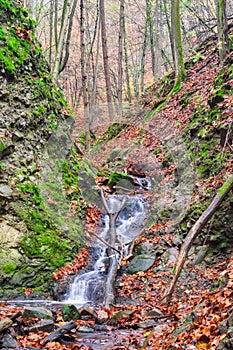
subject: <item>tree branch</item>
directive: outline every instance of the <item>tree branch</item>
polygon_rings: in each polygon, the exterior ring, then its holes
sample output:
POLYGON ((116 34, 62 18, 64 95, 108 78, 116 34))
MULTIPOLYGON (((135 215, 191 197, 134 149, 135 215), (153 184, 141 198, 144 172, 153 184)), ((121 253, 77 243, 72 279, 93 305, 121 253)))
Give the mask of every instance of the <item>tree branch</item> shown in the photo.
POLYGON ((213 215, 216 211, 226 196, 233 187, 233 175, 231 175, 227 182, 218 190, 217 194, 214 198, 209 206, 203 213, 191 229, 185 239, 182 246, 178 257, 176 263, 176 267, 175 274, 170 285, 167 289, 163 300, 168 301, 173 293, 174 289, 183 267, 190 248, 194 240, 208 221, 213 215))

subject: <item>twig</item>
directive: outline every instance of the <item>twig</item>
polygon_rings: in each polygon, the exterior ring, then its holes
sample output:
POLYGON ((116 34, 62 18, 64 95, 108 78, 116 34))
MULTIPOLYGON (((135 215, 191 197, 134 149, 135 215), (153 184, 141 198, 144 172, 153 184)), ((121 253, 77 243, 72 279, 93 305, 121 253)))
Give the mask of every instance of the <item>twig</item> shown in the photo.
POLYGON ((96 234, 97 233, 92 232, 88 232, 93 235, 103 243, 109 247, 110 248, 114 250, 120 254, 122 253, 117 249, 114 247, 104 239, 96 234))
POLYGON ((178 257, 176 263, 176 267, 175 274, 170 284, 165 293, 165 295, 162 300, 167 301, 169 300, 174 290, 177 281, 179 277, 183 267, 190 248, 194 240, 205 225, 208 221, 213 215, 226 196, 233 187, 233 175, 231 175, 227 182, 218 190, 217 194, 212 201, 208 208, 204 211, 200 217, 191 229, 185 239, 183 243, 178 257))

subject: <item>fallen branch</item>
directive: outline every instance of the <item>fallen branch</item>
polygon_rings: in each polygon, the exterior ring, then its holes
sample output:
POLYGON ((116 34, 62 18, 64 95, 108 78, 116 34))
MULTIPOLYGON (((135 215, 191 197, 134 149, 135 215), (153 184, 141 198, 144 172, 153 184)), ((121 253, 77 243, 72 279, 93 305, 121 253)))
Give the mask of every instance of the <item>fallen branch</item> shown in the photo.
POLYGON ((116 248, 109 243, 104 239, 94 232, 88 232, 93 235, 99 240, 103 243, 110 248, 114 250, 118 253, 121 254, 121 252, 116 248))
POLYGON ((233 174, 227 181, 219 190, 218 188, 217 194, 214 198, 209 206, 203 213, 191 229, 185 239, 182 246, 178 257, 176 263, 176 267, 175 274, 172 280, 170 285, 167 289, 164 296, 163 301, 168 301, 170 298, 174 290, 176 284, 181 272, 190 248, 194 240, 208 221, 213 215, 226 196, 233 187, 233 174))
POLYGON ((78 325, 73 321, 72 321, 68 323, 67 323, 58 329, 53 332, 45 338, 40 342, 41 345, 45 345, 47 342, 56 340, 63 335, 67 333, 71 330, 75 328, 77 328, 78 325))

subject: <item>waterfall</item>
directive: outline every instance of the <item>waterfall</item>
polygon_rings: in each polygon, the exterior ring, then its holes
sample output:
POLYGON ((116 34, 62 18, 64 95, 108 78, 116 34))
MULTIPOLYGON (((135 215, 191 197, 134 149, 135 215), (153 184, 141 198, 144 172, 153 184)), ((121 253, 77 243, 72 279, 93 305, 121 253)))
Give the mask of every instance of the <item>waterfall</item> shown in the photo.
MULTIPOLYGON (((93 265, 88 267, 88 271, 79 274, 74 280, 66 297, 66 301, 79 306, 88 304, 95 305, 101 304, 103 300, 105 279, 108 266, 107 246, 99 240, 97 238, 94 242, 91 255, 91 260, 94 260, 93 265)), ((119 214, 116 223, 116 229, 117 235, 121 241, 125 246, 127 250, 127 245, 137 237, 143 227, 146 217, 146 204, 141 194, 132 196, 118 195, 108 195, 107 202, 109 207, 113 213, 118 211, 124 198, 126 198, 126 204, 119 214)), ((108 241, 109 225, 109 217, 106 212, 102 218, 99 227, 99 236, 108 241)), ((127 251, 124 253, 127 255, 127 251)))

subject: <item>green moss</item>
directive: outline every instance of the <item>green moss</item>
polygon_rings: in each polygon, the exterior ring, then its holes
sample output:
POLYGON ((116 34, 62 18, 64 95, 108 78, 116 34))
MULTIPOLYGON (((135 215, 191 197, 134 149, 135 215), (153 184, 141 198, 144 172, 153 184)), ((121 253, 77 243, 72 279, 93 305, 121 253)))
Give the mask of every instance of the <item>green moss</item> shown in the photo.
POLYGON ((0 152, 4 150, 4 145, 2 141, 0 139, 0 152))
POLYGON ((4 265, 0 265, 0 269, 6 274, 12 274, 14 273, 16 269, 16 265, 12 262, 9 262, 4 265))

